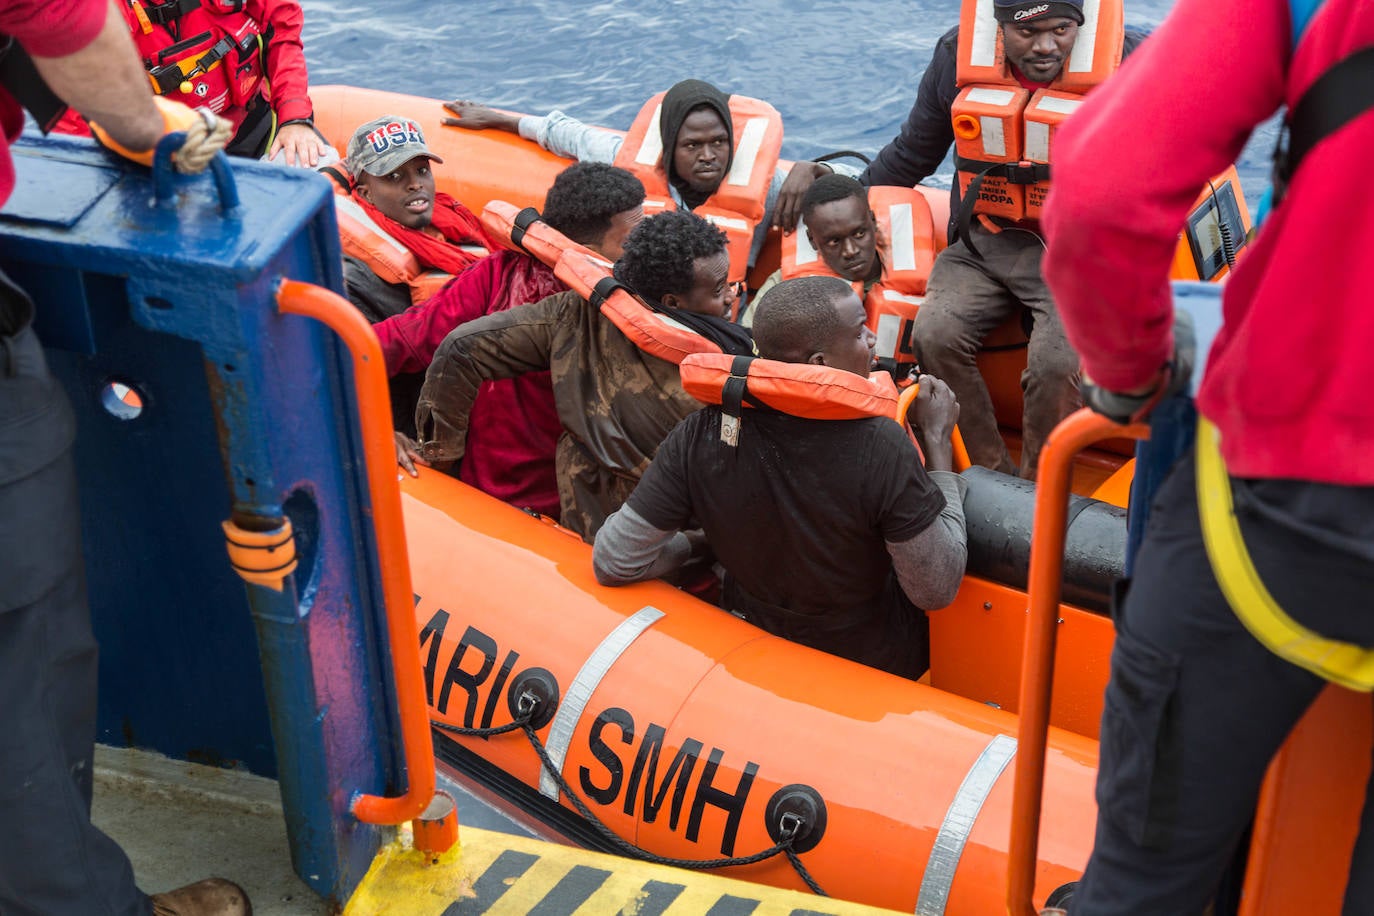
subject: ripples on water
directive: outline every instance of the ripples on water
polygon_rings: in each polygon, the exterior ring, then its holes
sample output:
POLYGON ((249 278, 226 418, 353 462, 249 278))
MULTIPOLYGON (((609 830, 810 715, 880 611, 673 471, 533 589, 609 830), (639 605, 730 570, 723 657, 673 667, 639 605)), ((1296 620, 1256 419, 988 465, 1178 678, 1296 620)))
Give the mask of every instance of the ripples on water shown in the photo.
MULTIPOLYGON (((959 4, 953 0, 853 0, 845 5, 807 0, 621 0, 617 2, 522 0, 507 3, 443 0, 301 0, 306 14, 305 43, 312 84, 338 83, 440 98, 463 97, 537 115, 555 107, 590 123, 627 129, 646 97, 687 76, 708 80, 725 90, 765 98, 781 111, 786 129, 783 156, 792 159, 808 158, 837 149, 855 149, 872 155, 896 134, 910 108, 938 38, 957 22, 959 4)), ((1263 185, 1273 128, 1252 142, 1241 162, 1247 197, 1254 199, 1263 185)), ((1146 31, 1163 20, 1174 0, 1127 0, 1127 22, 1146 31)), ((948 164, 940 176, 948 184, 948 164)))

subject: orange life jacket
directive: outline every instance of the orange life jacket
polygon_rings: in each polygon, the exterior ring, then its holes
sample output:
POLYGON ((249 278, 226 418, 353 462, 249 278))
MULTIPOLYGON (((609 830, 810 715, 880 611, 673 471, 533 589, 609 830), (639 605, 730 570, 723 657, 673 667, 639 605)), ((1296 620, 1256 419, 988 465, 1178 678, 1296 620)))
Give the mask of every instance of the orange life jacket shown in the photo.
POLYGON ((557 277, 596 307, 641 351, 678 365, 688 355, 696 353, 723 353, 718 345, 669 317, 650 308, 612 275, 610 265, 597 255, 584 249, 563 251, 554 268, 557 277))
MULTIPOLYGON (((347 192, 336 186, 335 209, 343 253, 361 260, 383 281, 393 284, 404 283, 409 287, 412 304, 422 302, 433 296, 452 278, 451 274, 441 270, 424 268, 412 252, 378 226, 347 192)), ((485 253, 485 249, 462 247, 485 253)))
MULTIPOLYGON (((927 195, 917 189, 876 186, 868 189, 868 200, 878 227, 878 252, 884 268, 882 278, 865 292, 861 281, 852 284, 864 302, 868 317, 867 324, 877 337, 876 354, 879 359, 899 364, 916 362, 910 346, 910 326, 926 291, 926 285, 937 250, 937 237, 944 235, 944 228, 935 226, 927 195)), ((783 236, 781 270, 784 279, 810 275, 837 276, 826 264, 811 244, 803 225, 796 232, 783 236)))
MULTIPOLYGON (((732 94, 729 98, 734 145, 731 167, 715 194, 692 212, 714 223, 727 235, 730 258, 729 278, 732 282, 745 280, 754 231, 764 214, 767 196, 779 159, 783 130, 780 114, 768 102, 732 94)), ((672 198, 664 164, 660 127, 661 102, 665 93, 658 93, 647 101, 628 132, 613 164, 630 171, 644 184, 646 192, 645 214, 678 208, 672 198)))
POLYGON ((207 107, 217 113, 244 107, 261 93, 265 69, 262 28, 243 11, 243 0, 170 0, 161 4, 141 0, 120 0, 119 4, 155 92, 193 107, 207 107))
POLYGON ((870 417, 895 417, 899 396, 891 376, 881 371, 866 378, 840 369, 803 363, 790 363, 755 357, 716 353, 696 353, 685 357, 679 363, 683 389, 704 403, 723 405, 721 439, 729 445, 737 445, 743 405, 765 408, 800 417, 828 420, 849 420, 870 417))
POLYGON ((1059 125, 1080 106, 1084 94, 1113 74, 1121 62, 1124 39, 1122 0, 1086 0, 1083 6, 1085 19, 1068 59, 1050 87, 1031 92, 1020 85, 1005 59, 1001 28, 994 18, 993 0, 963 0, 959 30, 956 80, 961 89, 952 106, 956 159, 961 196, 966 200, 962 224, 970 211, 1014 220, 1039 219, 1049 187, 1054 135, 1059 125))
POLYGON ((492 200, 487 203, 481 215, 481 222, 493 237, 509 243, 510 247, 522 250, 551 268, 555 267, 564 252, 573 251, 581 253, 591 260, 598 261, 609 270, 610 263, 592 250, 570 239, 544 221, 535 208, 520 208, 501 200, 492 200))

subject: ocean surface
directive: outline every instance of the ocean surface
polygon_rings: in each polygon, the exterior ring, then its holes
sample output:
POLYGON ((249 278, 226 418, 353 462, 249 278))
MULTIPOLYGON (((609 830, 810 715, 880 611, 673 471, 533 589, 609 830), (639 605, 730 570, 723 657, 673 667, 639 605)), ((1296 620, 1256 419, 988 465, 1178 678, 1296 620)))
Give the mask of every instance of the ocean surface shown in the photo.
MULTIPOLYGON (((445 99, 466 98, 535 115, 557 108, 589 123, 626 129, 647 97, 686 77, 705 79, 725 90, 766 99, 781 111, 785 127, 783 157, 798 160, 845 148, 872 155, 896 134, 912 105, 921 76, 941 35, 958 22, 958 0, 850 0, 844 4, 811 0, 621 0, 515 0, 503 3, 451 0, 301 0, 306 16, 304 39, 312 84, 337 83, 445 99)), ((1244 191, 1252 206, 1267 183, 1267 159, 1275 136, 1272 126, 1258 132, 1240 162, 1244 191)), ((1126 0, 1127 26, 1149 31, 1167 16, 1174 0, 1126 0)), ((947 164, 931 183, 948 185, 952 170, 947 164)))

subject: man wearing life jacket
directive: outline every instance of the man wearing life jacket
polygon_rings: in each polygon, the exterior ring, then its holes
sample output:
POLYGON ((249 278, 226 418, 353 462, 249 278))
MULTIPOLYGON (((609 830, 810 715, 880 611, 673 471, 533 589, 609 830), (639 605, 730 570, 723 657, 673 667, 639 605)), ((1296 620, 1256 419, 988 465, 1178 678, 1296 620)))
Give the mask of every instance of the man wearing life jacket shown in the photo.
MULTIPOLYGON (((468 322, 452 332, 439 348, 429 368, 416 416, 421 453, 431 463, 447 463, 464 457, 473 402, 482 383, 545 370, 551 370, 555 404, 562 426, 556 458, 562 524, 590 541, 608 514, 620 507, 672 426, 700 405, 682 390, 677 365, 645 351, 576 291, 568 290, 542 300, 468 322)), ((631 287, 649 307, 727 352, 753 352, 748 332, 723 317, 734 304, 725 236, 708 222, 687 212, 668 212, 644 219, 628 236, 614 278, 631 287)))
MULTIPOLYGON (((69 304, 39 295, 36 302, 0 271, 0 788, 0 911, 7 914, 156 913, 171 916, 246 916, 252 909, 244 890, 225 879, 207 879, 151 898, 137 887, 130 860, 119 846, 90 820, 96 726, 98 647, 91 628, 82 557, 80 513, 72 451, 77 422, 61 385, 52 376, 33 324, 41 314, 62 314, 69 304)), ((19 86, 0 85, 0 206, 9 199, 17 181, 10 146, 25 125, 16 89, 25 103, 53 115, 64 102, 91 114, 103 145, 143 166, 151 165, 155 146, 167 134, 186 131, 188 140, 172 157, 180 171, 202 171, 229 138, 229 130, 177 103, 153 97, 121 18, 106 0, 0 0, 0 32, 9 37, 5 55, 28 55, 36 75, 19 86)))
MULTIPOLYGON (((308 94, 308 75, 301 39, 303 13, 299 3, 288 0, 120 0, 115 5, 122 13, 155 93, 194 107, 205 107, 231 122, 236 133, 225 152, 248 158, 281 156, 288 164, 314 167, 330 150, 312 125, 313 109, 308 94)), ((72 110, 54 128, 61 133, 90 134, 82 117, 72 110)))
POLYGON ((921 81, 917 99, 900 133, 881 151, 859 179, 866 185, 911 186, 936 171, 956 141, 955 122, 981 148, 971 157, 960 140, 960 176, 952 190, 951 231, 960 234, 937 258, 913 330, 913 347, 923 368, 948 381, 962 406, 960 428, 973 463, 1033 479, 1043 441, 1055 424, 1082 403, 1077 390, 1078 358, 1064 339, 1056 308, 1040 274, 1041 241, 1035 216, 1026 217, 1026 205, 1003 204, 1002 200, 1041 200, 1050 165, 1029 163, 1012 179, 1003 176, 1037 153, 1022 145, 1022 137, 1035 135, 1026 99, 1039 90, 1053 91, 1056 109, 1071 110, 1077 94, 1114 71, 1117 60, 1144 39, 1142 34, 1121 30, 1119 0, 1093 2, 1092 46, 1078 44, 1085 17, 1083 0, 965 0, 961 25, 942 36, 921 81), (1000 434, 988 390, 976 366, 977 353, 986 334, 1025 307, 1034 319, 1022 383, 1024 407, 1020 464, 1014 464, 1000 434), (976 106, 985 99, 1006 100, 1015 111, 984 116, 976 106), (1082 73, 1070 67, 1080 57, 1091 58, 1082 73), (997 29, 986 28, 985 16, 995 16, 997 29), (991 163, 999 154, 1010 162, 991 163), (990 165, 996 170, 978 178, 990 165))
POLYGON ((348 143, 346 163, 354 181, 353 197, 377 237, 375 256, 367 246, 345 245, 344 276, 346 295, 373 323, 399 313, 440 288, 450 276, 460 274, 497 247, 474 214, 449 194, 437 192, 430 164, 444 161, 428 150, 419 124, 404 116, 386 115, 359 126, 348 143), (379 259, 397 242, 414 256, 421 270, 438 271, 436 278, 418 275, 393 282, 379 259))
MULTIPOLYGON (((808 418, 803 393, 798 415, 762 409, 745 409, 732 442, 723 434, 724 408, 709 405, 680 423, 667 438, 638 487, 595 537, 594 565, 599 582, 616 585, 652 578, 676 568, 694 552, 684 530, 701 527, 712 551, 727 571, 721 605, 774 634, 903 676, 917 678, 929 667, 928 625, 922 609, 938 609, 952 602, 965 569, 966 536, 962 505, 963 480, 952 469, 951 431, 960 411, 947 385, 926 375, 913 414, 929 445, 927 470, 906 432, 888 416, 838 420, 808 418)), ((826 367, 866 378, 874 363, 873 340, 862 302, 849 284, 832 277, 807 277, 782 282, 762 297, 753 328, 761 358, 826 367)))
POLYGON ((582 160, 616 163, 637 173, 653 197, 656 184, 667 197, 655 203, 693 211, 711 219, 731 237, 732 279, 740 282, 756 261, 770 227, 776 224, 789 231, 794 227, 800 197, 810 179, 848 166, 803 162, 793 165, 794 177, 776 164, 782 129, 780 118, 770 105, 740 96, 729 96, 705 81, 691 79, 680 81, 663 94, 660 103, 646 105, 627 138, 613 132, 584 124, 556 110, 543 117, 509 115, 468 100, 451 101, 444 106, 459 117, 443 119, 446 125, 472 129, 498 129, 517 134, 558 155, 582 160), (736 122, 743 122, 745 137, 737 136, 736 122), (751 114, 748 104, 764 109, 751 114))
MULTIPOLYGON (((1221 323, 1196 392, 1198 439, 1156 494, 1128 596, 1120 608, 1102 728, 1095 849, 1069 910, 1073 914, 1202 913, 1248 830, 1266 768, 1291 728, 1329 681, 1368 693, 1374 685, 1374 408, 1368 370, 1374 330, 1364 258, 1374 239, 1374 192, 1348 176, 1364 167, 1374 140, 1374 5, 1356 0, 1288 4, 1285 0, 1181 0, 1127 69, 1086 103, 1060 135, 1055 194, 1046 215, 1046 272, 1071 340, 1082 355, 1088 405, 1117 419, 1145 416, 1161 395, 1182 388, 1167 277, 1176 239, 1200 184, 1237 158, 1252 130, 1286 105, 1289 137, 1276 166, 1276 204, 1222 290, 1221 323)), ((1342 913, 1374 913, 1374 793, 1367 795, 1342 913)))
MULTIPOLYGON (((562 427, 556 408, 549 371, 539 371, 483 384, 472 406, 459 476, 466 483, 520 508, 528 508, 557 520, 560 507, 555 471, 555 450, 562 427)), ((547 264, 520 249, 501 248, 457 277, 432 298, 374 326, 394 387, 399 377, 423 376, 444 338, 454 329, 477 318, 541 300, 568 289, 547 264)), ((600 163, 576 163, 558 175, 546 195, 541 218, 546 225, 613 262, 621 256, 627 235, 643 218, 644 187, 631 173, 600 163)), ((398 437, 398 461, 412 476, 416 473, 409 444, 398 437)), ((413 420, 418 387, 410 401, 409 427, 413 420)))

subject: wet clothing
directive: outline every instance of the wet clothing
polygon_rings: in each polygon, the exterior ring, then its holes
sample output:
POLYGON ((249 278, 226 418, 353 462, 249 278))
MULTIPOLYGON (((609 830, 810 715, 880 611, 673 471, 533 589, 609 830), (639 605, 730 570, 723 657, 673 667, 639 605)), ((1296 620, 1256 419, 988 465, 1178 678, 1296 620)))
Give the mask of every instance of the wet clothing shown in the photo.
POLYGON ((935 258, 926 297, 913 322, 913 348, 922 369, 947 382, 960 404, 959 426, 972 464, 1032 478, 1044 441, 1057 423, 1080 406, 1078 359, 1064 336, 1063 328, 1040 271, 1042 244, 1037 236, 1010 228, 994 235, 975 222, 970 228, 981 258, 960 239, 935 258), (975 361, 985 335, 1024 308, 1031 311, 1035 327, 1029 337, 1027 365, 1020 378, 1024 401, 1020 465, 1014 464, 999 431, 988 389, 975 361))
MULTIPOLYGON (((884 417, 832 422, 751 410, 741 426, 738 447, 720 442, 721 408, 709 406, 683 421, 670 435, 626 505, 651 527, 666 533, 699 526, 726 572, 722 605, 769 632, 812 647, 908 677, 919 677, 929 665, 929 639, 927 618, 903 592, 886 545, 908 541, 930 528, 948 508, 957 518, 957 531, 950 534, 961 546, 965 538, 957 474, 938 485, 926 471, 903 429, 884 417)), ((598 576, 605 576, 601 559, 609 546, 598 539, 598 576)), ((603 530, 603 538, 616 535, 615 520, 603 530)))
MULTIPOLYGON (((960 426, 972 463, 1033 478, 1044 439, 1055 425, 1082 403, 1078 393, 1077 359, 1064 338, 1051 295, 1040 274, 1039 263, 1043 247, 1033 222, 994 234, 976 222, 969 229, 981 258, 959 239, 938 255, 927 288, 927 295, 913 327, 913 346, 923 369, 947 381, 960 404, 960 426), (1021 465, 1014 465, 999 432, 988 389, 976 365, 976 355, 987 333, 1024 306, 1036 317, 1022 383, 1024 398, 1021 465)), ((866 185, 913 186, 939 168, 954 142, 951 108, 959 90, 956 83, 958 27, 943 35, 922 78, 915 103, 898 136, 886 145, 859 178, 866 185)), ((1130 53, 1145 37, 1142 33, 1126 30, 1122 55, 1130 53)), ((957 181, 951 192, 951 228, 960 210, 957 181)), ((1000 226, 1016 225, 1004 220, 994 220, 1000 226)))
MULTIPOLYGON (((1374 585, 1374 512, 1374 407, 1368 396, 1367 368, 1374 327, 1361 259, 1374 235, 1374 210, 1367 187, 1349 182, 1374 142, 1374 114, 1367 112, 1314 147, 1223 290, 1223 326, 1208 355, 1196 406, 1219 430, 1243 538, 1261 579, 1290 617, 1323 636, 1374 648, 1369 596, 1374 585), (1330 234, 1332 214, 1340 214, 1341 233, 1330 234)), ((1172 352, 1172 305, 1167 278, 1178 232, 1200 186, 1238 157, 1249 133, 1282 105, 1293 105, 1321 72, 1357 49, 1374 45, 1374 10, 1357 0, 1325 0, 1295 50, 1285 0, 1182 0, 1129 66, 1090 98, 1058 134, 1056 186, 1044 223, 1051 246, 1045 267, 1068 332, 1092 378, 1110 388, 1128 389, 1148 383, 1172 352), (1203 103, 1224 93, 1224 107, 1203 103)), ((1325 682, 1270 652, 1246 631, 1217 585, 1201 542, 1192 458, 1177 466, 1156 500, 1120 617, 1103 717, 1096 844, 1070 911, 1075 915, 1202 911, 1253 815, 1261 780, 1273 754, 1325 682)), ((1343 912, 1374 913, 1374 813, 1366 802, 1343 912)))
POLYGON ((449 335, 434 354, 415 419, 427 459, 445 461, 464 457, 473 404, 482 383, 546 370, 551 372, 555 404, 562 427, 555 454, 562 524, 590 542, 606 517, 627 499, 665 437, 676 423, 702 406, 682 390, 677 365, 644 353, 579 295, 566 290, 541 301, 469 321, 449 335))
MULTIPOLYGON (((531 509, 556 519, 560 516, 554 457, 562 427, 555 404, 549 371, 535 371, 514 378, 483 382, 470 411, 465 452, 458 474, 463 481, 517 507, 531 509)), ((457 327, 488 314, 539 301, 567 289, 548 266, 521 251, 501 250, 482 260, 449 283, 431 299, 373 327, 381 344, 389 375, 424 373, 446 335, 457 327)))

